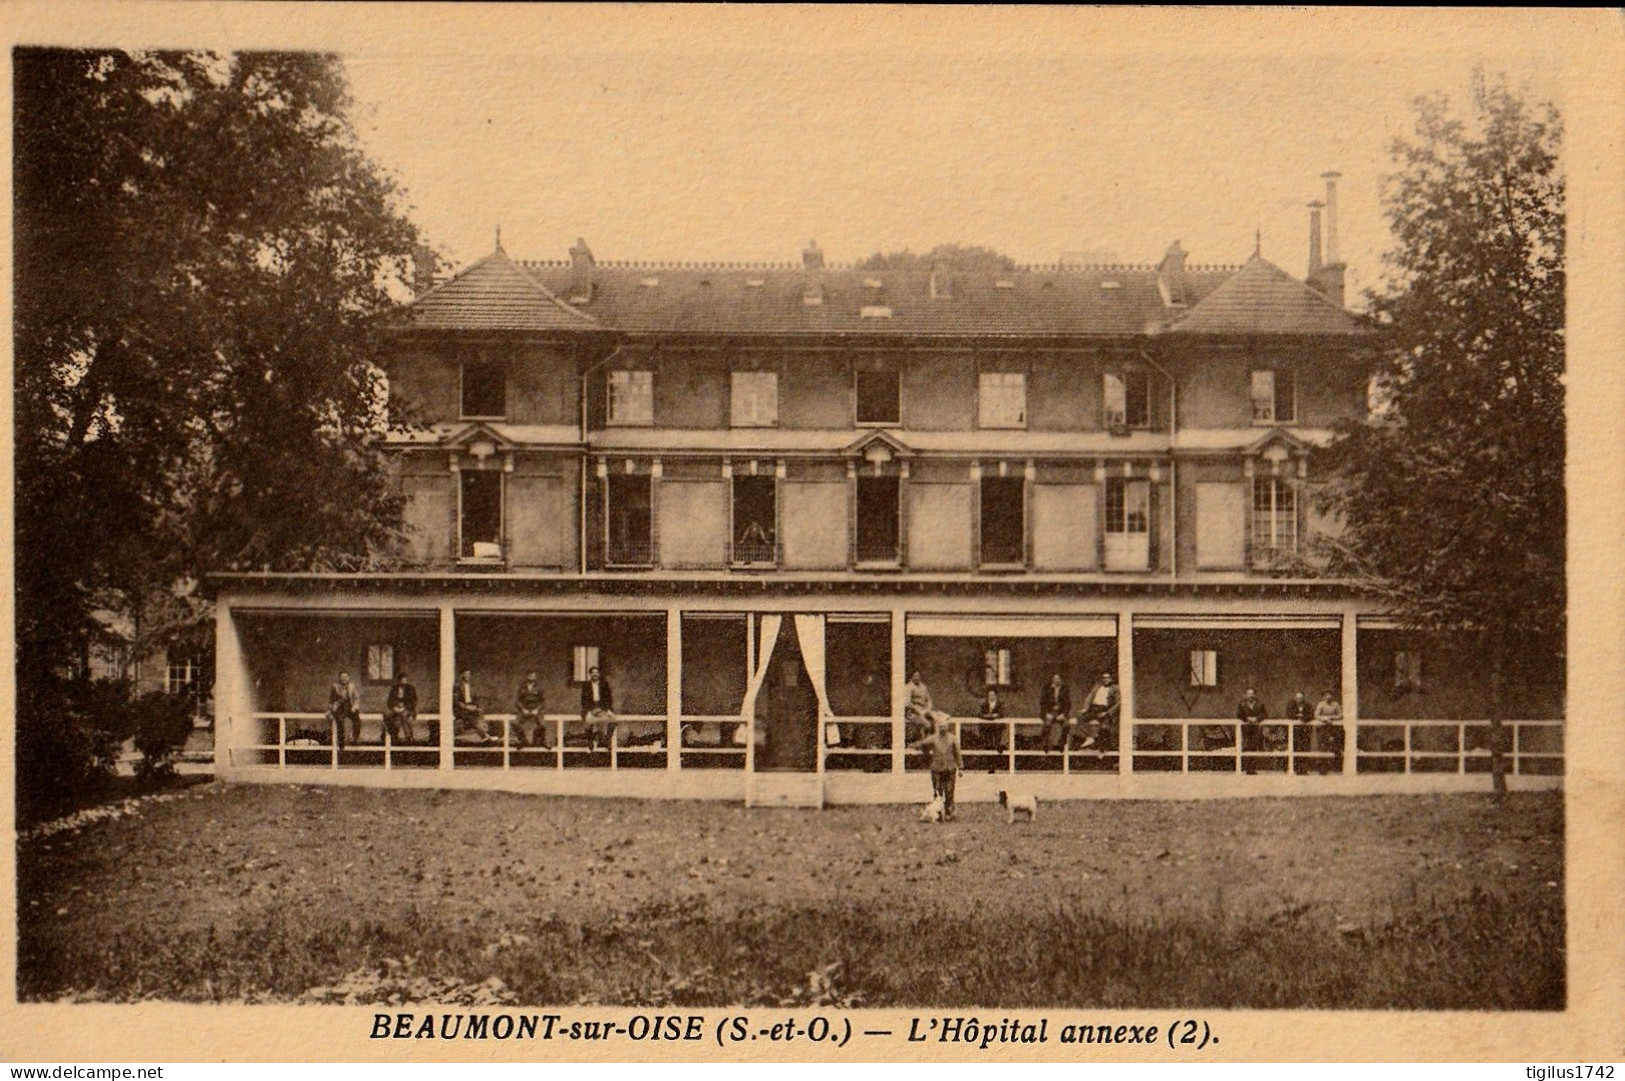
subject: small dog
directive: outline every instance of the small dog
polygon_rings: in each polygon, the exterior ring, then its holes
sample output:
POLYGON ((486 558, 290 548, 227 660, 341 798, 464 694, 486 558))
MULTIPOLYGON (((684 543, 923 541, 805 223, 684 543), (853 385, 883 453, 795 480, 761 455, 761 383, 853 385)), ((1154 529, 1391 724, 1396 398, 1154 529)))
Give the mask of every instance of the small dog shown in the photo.
POLYGON ((944 801, 940 796, 934 798, 927 804, 923 806, 918 819, 923 822, 943 822, 945 818, 945 806, 944 801))
POLYGON ((998 790, 997 799, 999 805, 1006 808, 1008 824, 1013 824, 1018 816, 1024 816, 1029 822, 1035 821, 1038 807, 1038 798, 1034 795, 1013 795, 1004 790, 998 790))

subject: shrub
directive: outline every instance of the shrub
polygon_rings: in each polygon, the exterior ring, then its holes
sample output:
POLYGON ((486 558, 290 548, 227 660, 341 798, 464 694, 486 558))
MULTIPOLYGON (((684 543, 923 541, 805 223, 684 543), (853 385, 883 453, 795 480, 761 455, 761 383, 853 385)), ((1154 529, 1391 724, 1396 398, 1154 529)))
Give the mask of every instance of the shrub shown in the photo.
POLYGON ((192 729, 193 701, 189 695, 152 692, 136 697, 129 706, 136 748, 143 756, 138 766, 138 775, 144 779, 162 779, 173 775, 175 761, 192 729))
POLYGON ((18 819, 21 826, 58 814, 101 794, 112 780, 121 743, 133 733, 129 684, 119 681, 54 681, 18 687, 16 795, 18 819))

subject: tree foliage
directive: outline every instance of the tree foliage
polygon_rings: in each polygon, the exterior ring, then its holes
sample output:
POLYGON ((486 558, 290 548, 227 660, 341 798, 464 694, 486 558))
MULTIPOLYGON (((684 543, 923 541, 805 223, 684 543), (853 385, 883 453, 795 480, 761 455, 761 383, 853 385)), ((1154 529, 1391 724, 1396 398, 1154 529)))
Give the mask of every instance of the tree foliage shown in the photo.
POLYGON ((1381 595, 1410 626, 1474 632, 1486 646, 1498 697, 1503 667, 1515 662, 1522 644, 1560 635, 1565 613, 1564 368, 1564 188, 1559 166, 1561 122, 1553 106, 1528 101, 1504 82, 1476 77, 1467 115, 1459 115, 1442 96, 1417 101, 1415 134, 1392 144, 1397 171, 1389 178, 1383 199, 1396 244, 1386 257, 1388 279, 1372 303, 1381 335, 1375 388, 1386 408, 1369 422, 1345 425, 1320 464, 1333 479, 1327 502, 1345 521, 1339 565, 1381 595))
POLYGON ((97 607, 128 607, 143 595, 215 569, 298 569, 355 566, 383 552, 398 529, 400 504, 372 441, 383 422, 378 313, 388 307, 416 239, 394 184, 363 154, 350 121, 347 85, 336 57, 314 54, 245 53, 229 55, 23 49, 15 52, 16 492, 19 661, 45 672, 68 657, 97 607))
POLYGON ((985 246, 967 246, 956 244, 939 244, 924 254, 917 254, 907 249, 889 253, 876 253, 856 266, 861 270, 914 270, 929 269, 936 260, 945 260, 950 268, 955 271, 992 273, 1013 271, 1016 265, 1013 259, 985 246))

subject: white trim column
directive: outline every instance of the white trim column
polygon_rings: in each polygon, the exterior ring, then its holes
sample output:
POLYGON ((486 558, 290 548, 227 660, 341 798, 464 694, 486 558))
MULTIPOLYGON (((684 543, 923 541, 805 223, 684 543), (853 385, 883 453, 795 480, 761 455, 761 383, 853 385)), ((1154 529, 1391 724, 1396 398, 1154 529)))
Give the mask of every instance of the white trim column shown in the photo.
POLYGON ((1117 649, 1117 660, 1120 707, 1118 730, 1118 772, 1120 778, 1126 778, 1132 771, 1132 749, 1134 716, 1134 687, 1133 612, 1125 607, 1118 612, 1117 649))
POLYGON ((1342 702, 1344 733, 1342 772, 1349 777, 1355 775, 1359 711, 1358 670, 1358 625, 1356 612, 1349 610, 1343 613, 1341 631, 1341 672, 1340 687, 1342 702))
POLYGON ((906 667, 906 613, 901 607, 891 610, 891 654, 890 658, 891 686, 892 774, 900 776, 904 773, 906 755, 904 713, 907 676, 906 667))
POLYGON ((456 623, 454 609, 450 603, 439 606, 439 671, 437 708, 439 716, 439 727, 440 770, 449 771, 453 769, 454 729, 453 706, 456 677, 456 623))
POLYGON ((217 769, 231 766, 230 750, 239 740, 241 733, 254 731, 251 704, 246 691, 248 683, 232 608, 224 602, 217 602, 215 613, 215 666, 213 706, 215 719, 215 737, 214 758, 217 769))
POLYGON ((667 771, 677 771, 681 764, 681 696, 682 674, 682 640, 681 611, 675 607, 666 612, 666 725, 667 771))

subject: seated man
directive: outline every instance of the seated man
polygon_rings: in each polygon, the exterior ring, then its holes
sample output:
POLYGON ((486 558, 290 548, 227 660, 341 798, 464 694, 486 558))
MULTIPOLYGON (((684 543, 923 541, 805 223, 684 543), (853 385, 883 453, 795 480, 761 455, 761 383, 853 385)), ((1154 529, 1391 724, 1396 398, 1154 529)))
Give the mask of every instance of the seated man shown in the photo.
POLYGON ((601 677, 600 668, 594 667, 589 670, 589 679, 582 684, 581 699, 581 717, 585 725, 590 750, 597 750, 600 746, 607 748, 612 747, 614 731, 613 693, 610 684, 601 677))
POLYGON ((397 744, 411 743, 415 740, 414 723, 418 709, 418 697, 416 687, 409 682, 405 670, 399 670, 388 694, 384 716, 384 725, 391 741, 397 744))
POLYGON ((472 729, 481 743, 489 743, 493 741, 489 730, 489 726, 472 688, 472 673, 465 670, 461 675, 454 689, 453 704, 454 734, 472 729))
MULTIPOLYGON (((1119 689, 1111 672, 1104 672, 1091 690, 1084 710, 1078 718, 1085 728, 1085 738, 1082 747, 1100 755, 1107 730, 1114 736, 1120 712, 1121 701, 1119 689)), ((1068 742, 1070 748, 1070 732, 1068 742)))
POLYGON ((342 749, 346 742, 346 722, 350 727, 349 742, 360 743, 360 699, 358 687, 352 683, 348 672, 340 672, 338 681, 331 685, 326 715, 333 729, 335 742, 342 749))
POLYGON ((946 720, 949 715, 935 709, 931 693, 920 671, 916 670, 911 673, 905 689, 906 694, 904 703, 905 733, 906 741, 912 743, 931 735, 939 718, 946 720))
POLYGON ((1046 752, 1052 752, 1065 745, 1070 745, 1071 730, 1071 707, 1070 692, 1060 673, 1056 671, 1041 693, 1039 707, 1040 717, 1043 723, 1043 745, 1046 752))
POLYGON ((517 733, 517 742, 519 746, 529 745, 546 748, 550 745, 544 715, 544 696, 539 679, 539 672, 531 669, 519 687, 516 696, 513 732, 517 733), (525 734, 529 725, 530 735, 525 734))

